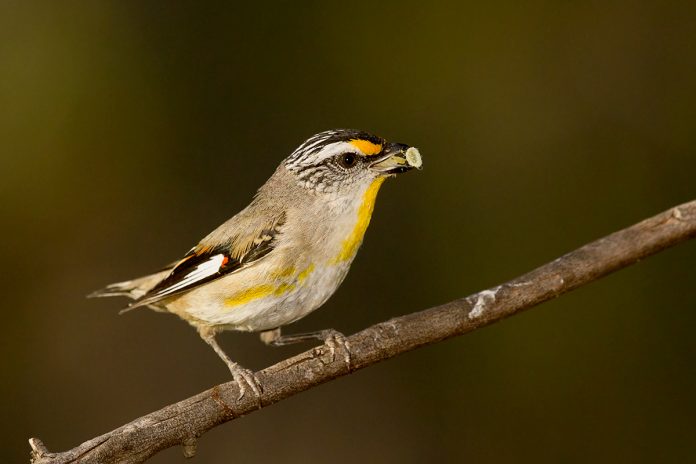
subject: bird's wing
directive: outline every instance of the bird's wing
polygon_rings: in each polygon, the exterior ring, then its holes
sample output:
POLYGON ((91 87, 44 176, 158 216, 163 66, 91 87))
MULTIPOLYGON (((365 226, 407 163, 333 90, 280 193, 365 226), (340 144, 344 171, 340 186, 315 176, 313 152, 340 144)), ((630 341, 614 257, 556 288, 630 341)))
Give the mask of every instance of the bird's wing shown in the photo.
POLYGON ((131 303, 127 309, 131 309, 156 303, 164 299, 189 290, 246 267, 267 255, 275 248, 279 234, 285 221, 285 215, 281 216, 272 220, 267 221, 261 226, 247 228, 245 233, 234 235, 227 240, 216 244, 210 243, 207 237, 178 262, 167 277, 162 280, 145 294, 131 303))

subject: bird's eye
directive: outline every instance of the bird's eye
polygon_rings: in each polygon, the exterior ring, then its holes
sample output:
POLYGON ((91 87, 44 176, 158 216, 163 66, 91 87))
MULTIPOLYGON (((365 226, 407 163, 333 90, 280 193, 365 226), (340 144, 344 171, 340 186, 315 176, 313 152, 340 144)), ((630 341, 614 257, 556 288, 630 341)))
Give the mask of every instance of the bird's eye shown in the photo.
POLYGON ((351 168, 356 165, 357 160, 356 155, 351 153, 347 153, 339 156, 339 163, 342 167, 347 168, 351 168))

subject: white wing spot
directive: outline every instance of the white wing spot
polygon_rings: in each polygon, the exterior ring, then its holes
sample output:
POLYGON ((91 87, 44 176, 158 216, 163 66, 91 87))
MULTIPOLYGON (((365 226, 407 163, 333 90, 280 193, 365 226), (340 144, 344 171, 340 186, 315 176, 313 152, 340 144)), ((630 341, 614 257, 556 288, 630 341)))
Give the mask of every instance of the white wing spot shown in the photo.
POLYGON ((160 295, 171 293, 188 285, 204 279, 218 272, 225 258, 224 254, 219 254, 213 256, 206 261, 196 266, 196 268, 190 272, 180 281, 173 285, 162 290, 159 294, 160 295))

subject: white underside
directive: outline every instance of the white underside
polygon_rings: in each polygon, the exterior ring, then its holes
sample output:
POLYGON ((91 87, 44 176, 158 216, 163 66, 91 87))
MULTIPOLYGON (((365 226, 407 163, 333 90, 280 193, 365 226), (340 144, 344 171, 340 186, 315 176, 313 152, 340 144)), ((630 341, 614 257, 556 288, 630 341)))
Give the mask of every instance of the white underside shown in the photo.
POLYGON ((349 263, 337 265, 319 265, 302 282, 287 280, 276 282, 276 286, 295 285, 294 288, 279 295, 272 294, 240 304, 229 305, 228 301, 236 291, 230 291, 234 288, 244 291, 239 282, 258 282, 260 268, 247 269, 225 277, 182 295, 167 305, 168 310, 193 323, 223 327, 228 330, 251 331, 269 330, 292 323, 320 307, 333 294, 348 273, 349 263))

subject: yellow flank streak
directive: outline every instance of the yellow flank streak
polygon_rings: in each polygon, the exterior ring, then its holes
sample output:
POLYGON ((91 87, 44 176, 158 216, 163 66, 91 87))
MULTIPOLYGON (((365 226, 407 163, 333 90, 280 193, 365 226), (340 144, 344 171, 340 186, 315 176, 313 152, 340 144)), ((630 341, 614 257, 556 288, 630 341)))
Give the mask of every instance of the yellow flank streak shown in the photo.
POLYGON ((274 290, 273 295, 278 296, 280 296, 295 289, 296 285, 293 283, 289 283, 291 284, 282 284, 280 285, 274 290))
MULTIPOLYGON (((255 300, 265 298, 271 296, 281 296, 293 290, 297 287, 297 283, 301 284, 315 269, 314 263, 310 265, 296 276, 296 282, 286 283, 282 283, 275 285, 269 284, 265 284, 249 288, 241 291, 226 299, 224 304, 229 307, 233 307, 243 305, 251 302, 255 300)), ((288 278, 293 276, 297 272, 293 266, 273 274, 273 277, 282 278, 288 278)))
POLYGON ((270 273, 270 276, 277 279, 290 278, 294 276, 296 274, 297 270, 294 266, 291 266, 281 270, 270 273))
POLYGON ((237 293, 225 300, 225 305, 231 307, 243 305, 251 302, 255 300, 264 298, 270 296, 280 296, 293 290, 297 286, 293 283, 285 283, 277 285, 266 284, 252 287, 237 293))
POLYGON ((362 203, 358 210, 357 221, 350 235, 343 241, 342 248, 338 255, 332 259, 332 263, 336 264, 342 262, 352 259, 360 246, 371 219, 377 194, 385 178, 377 178, 372 183, 364 193, 362 203))
POLYGON ((275 292, 277 287, 269 284, 265 284, 249 288, 239 292, 224 301, 226 306, 237 306, 245 304, 257 299, 263 298, 271 295, 275 292))
POLYGON ((374 155, 380 153, 382 150, 382 144, 375 144, 367 140, 360 139, 350 140, 350 143, 361 151, 365 155, 374 155))
POLYGON ((315 264, 310 264, 307 268, 298 275, 297 280, 300 283, 304 282, 305 279, 313 272, 315 268, 315 264))

